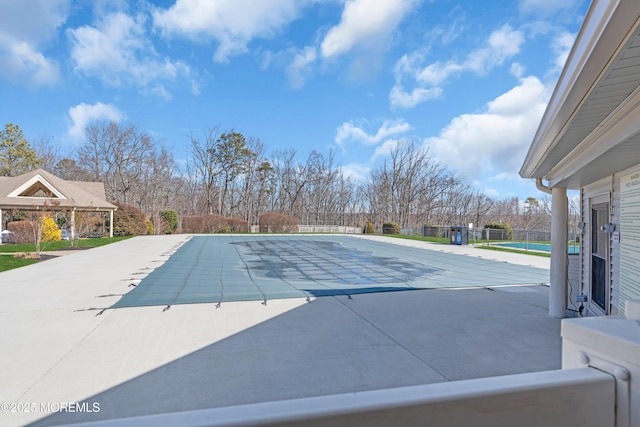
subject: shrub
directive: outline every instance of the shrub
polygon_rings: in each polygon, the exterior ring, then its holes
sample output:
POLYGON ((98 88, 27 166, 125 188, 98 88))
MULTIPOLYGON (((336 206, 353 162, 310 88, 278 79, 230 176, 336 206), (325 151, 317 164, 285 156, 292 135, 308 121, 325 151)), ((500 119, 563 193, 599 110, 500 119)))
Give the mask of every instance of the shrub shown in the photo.
POLYGON ((147 220, 146 223, 146 234, 152 235, 153 233, 154 235, 154 226, 152 221, 151 220, 147 220))
POLYGON ((53 218, 49 217, 42 218, 42 222, 41 241, 44 242, 57 241, 61 240, 61 230, 55 222, 53 218))
POLYGON ((248 232, 248 221, 239 219, 225 217, 211 214, 209 215, 185 216, 182 221, 182 233, 221 233, 244 232, 248 232))
POLYGON ((7 229, 13 233, 14 243, 35 243, 35 230, 37 230, 37 225, 31 221, 14 221, 7 224, 7 229))
POLYGON ((391 222, 385 222, 382 227, 382 230, 383 234, 400 234, 400 227, 397 223, 391 222))
POLYGON ((375 228, 372 222, 368 220, 363 230, 363 233, 368 234, 375 234, 375 228))
POLYGON ((175 231, 178 225, 179 219, 177 212, 174 210, 162 210, 159 214, 164 226, 164 234, 170 234, 175 231))
POLYGON ((182 233, 204 233, 205 225, 205 218, 204 214, 199 216, 187 216, 183 217, 182 224, 182 233))
POLYGON ((148 233, 147 219, 144 213, 139 209, 133 206, 122 204, 116 201, 115 205, 119 208, 114 213, 113 222, 114 220, 113 229, 114 236, 144 235, 148 233))
POLYGON ((248 221, 240 219, 234 218, 226 218, 228 227, 230 232, 234 233, 235 232, 249 232, 249 225, 248 221))
POLYGON ((260 232, 271 232, 278 233, 297 232, 299 229, 299 221, 297 217, 275 212, 263 213, 259 218, 259 228, 260 232))

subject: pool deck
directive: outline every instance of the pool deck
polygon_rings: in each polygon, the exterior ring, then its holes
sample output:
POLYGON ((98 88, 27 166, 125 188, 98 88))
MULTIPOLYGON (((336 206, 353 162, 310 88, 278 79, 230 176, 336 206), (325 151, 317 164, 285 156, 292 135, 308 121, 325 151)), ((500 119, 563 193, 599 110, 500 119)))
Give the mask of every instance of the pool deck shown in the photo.
MULTIPOLYGON (((139 237, 99 248, 79 252, 0 274, 0 340, 2 344, 0 382, 0 425, 47 425, 161 413, 457 380, 560 368, 561 358, 560 321, 547 316, 547 287, 538 285, 448 290, 423 290, 312 298, 310 303, 303 298, 270 300, 266 306, 257 301, 176 305, 169 307, 136 307, 102 311, 116 302, 144 276, 161 264, 183 244, 189 235, 139 237), (100 411, 61 412, 55 410, 68 402, 80 402, 100 411)), ((424 249, 548 269, 548 258, 483 250, 469 246, 451 246, 373 236, 352 236, 424 249)))

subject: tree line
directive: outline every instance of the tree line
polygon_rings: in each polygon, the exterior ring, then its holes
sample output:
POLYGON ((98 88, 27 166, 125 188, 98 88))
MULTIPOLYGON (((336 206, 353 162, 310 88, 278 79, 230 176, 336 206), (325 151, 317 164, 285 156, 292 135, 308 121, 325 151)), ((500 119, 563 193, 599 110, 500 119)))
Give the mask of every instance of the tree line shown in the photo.
POLYGON ((524 202, 515 197, 492 198, 473 187, 461 176, 449 170, 421 145, 410 140, 397 143, 383 164, 372 170, 365 181, 355 180, 336 162, 334 151, 301 153, 294 149, 268 151, 260 139, 246 136, 234 130, 223 131, 214 126, 201 135, 185 136, 189 152, 185 160, 178 161, 161 140, 134 125, 111 122, 94 122, 86 127, 83 140, 72 152, 63 154, 46 139, 28 143, 18 125, 7 124, 0 134, 0 176, 14 176, 40 167, 65 180, 103 182, 108 201, 137 207, 155 223, 166 210, 175 210, 179 217, 208 214, 240 219, 256 225, 261 214, 274 212, 297 217, 303 225, 330 225, 363 227, 369 220, 378 231, 385 222, 394 222, 405 228, 417 228, 426 225, 465 225, 472 223, 480 227, 493 222, 510 224, 513 228, 547 230, 550 225, 550 201, 531 197, 524 202))

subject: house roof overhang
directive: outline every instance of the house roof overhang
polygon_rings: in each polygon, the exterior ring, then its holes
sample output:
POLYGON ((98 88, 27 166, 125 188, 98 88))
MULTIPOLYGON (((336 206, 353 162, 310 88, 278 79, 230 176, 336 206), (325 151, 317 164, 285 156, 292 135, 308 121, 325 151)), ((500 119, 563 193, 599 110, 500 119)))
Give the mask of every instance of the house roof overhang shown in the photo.
POLYGON ((640 163, 640 2, 636 0, 594 0, 589 9, 520 171, 522 178, 546 179, 551 187, 577 188, 640 163))

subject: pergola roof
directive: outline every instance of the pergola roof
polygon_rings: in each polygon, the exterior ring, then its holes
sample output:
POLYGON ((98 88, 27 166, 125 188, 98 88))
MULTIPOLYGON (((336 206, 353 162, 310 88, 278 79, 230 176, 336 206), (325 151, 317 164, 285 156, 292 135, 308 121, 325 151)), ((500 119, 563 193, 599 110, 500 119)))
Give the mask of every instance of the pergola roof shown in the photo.
POLYGON ((538 178, 548 180, 550 187, 577 188, 640 163, 640 0, 593 0, 522 167, 519 174, 524 178, 538 178))
POLYGON ((37 169, 16 177, 0 177, 0 209, 38 209, 42 207, 69 208, 81 211, 114 211, 118 208, 106 200, 104 185, 99 182, 66 181, 42 169, 37 169))

